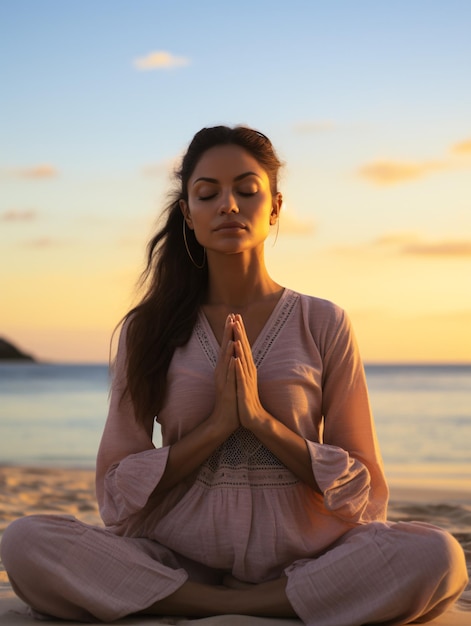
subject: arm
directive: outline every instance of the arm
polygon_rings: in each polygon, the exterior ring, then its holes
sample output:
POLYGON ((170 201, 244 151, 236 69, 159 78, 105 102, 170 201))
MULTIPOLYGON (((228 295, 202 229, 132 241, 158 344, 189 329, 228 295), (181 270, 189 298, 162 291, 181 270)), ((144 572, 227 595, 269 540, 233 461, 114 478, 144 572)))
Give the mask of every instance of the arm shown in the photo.
POLYGON ((257 371, 253 361, 251 349, 245 330, 241 315, 235 315, 234 319, 235 359, 238 411, 241 425, 251 430, 264 445, 293 473, 319 493, 320 489, 317 483, 313 472, 311 459, 306 440, 267 412, 261 403, 258 392, 257 371))
POLYGON ((349 318, 343 311, 339 311, 335 331, 326 343, 323 356, 323 402, 324 428, 323 445, 309 444, 314 470, 323 493, 326 507, 340 517, 361 522, 366 522, 385 519, 388 496, 388 488, 385 480, 382 460, 376 435, 369 399, 364 369, 349 318))
POLYGON ((235 396, 235 373, 232 358, 232 330, 227 322, 220 356, 215 372, 217 394, 214 409, 207 419, 185 436, 171 446, 155 449, 152 440, 153 416, 145 426, 137 421, 129 396, 122 397, 126 379, 126 344, 124 327, 120 337, 113 381, 109 412, 99 449, 97 460, 96 491, 102 517, 106 524, 120 523, 143 508, 151 497, 159 499, 162 494, 185 479, 206 460, 215 449, 239 426, 235 396))
POLYGON ((164 471, 167 462, 168 448, 156 450, 152 442, 153 415, 146 425, 137 422, 133 406, 128 395, 122 396, 126 383, 126 323, 121 331, 116 359, 114 367, 108 415, 98 451, 96 467, 96 493, 101 515, 107 525, 121 522, 134 512, 142 508, 164 471))
POLYGON ((384 519, 387 500, 387 490, 382 469, 382 465, 373 425, 363 368, 348 319, 343 312, 335 308, 335 316, 329 315, 323 331, 324 337, 318 338, 319 330, 311 329, 312 335, 320 345, 323 369, 323 402, 322 411, 325 419, 324 440, 322 444, 309 441, 291 430, 267 412, 261 404, 256 386, 256 370, 247 348, 242 325, 236 334, 236 352, 238 361, 237 376, 240 419, 288 468, 302 480, 323 495, 326 508, 345 520, 358 523, 375 519, 384 519))
POLYGON ((208 418, 170 447, 166 469, 154 493, 157 495, 181 482, 203 463, 240 425, 237 412, 236 397, 235 364, 232 357, 234 349, 232 339, 233 333, 230 315, 226 321, 218 362, 215 369, 216 391, 216 398, 214 408, 208 418))

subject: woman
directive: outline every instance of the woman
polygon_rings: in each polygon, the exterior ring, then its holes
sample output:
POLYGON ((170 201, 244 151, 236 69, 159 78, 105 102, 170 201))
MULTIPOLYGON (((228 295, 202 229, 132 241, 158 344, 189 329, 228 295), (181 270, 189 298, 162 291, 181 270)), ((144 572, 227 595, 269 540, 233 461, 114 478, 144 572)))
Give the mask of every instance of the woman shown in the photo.
POLYGON ((37 516, 16 521, 7 530, 2 548, 5 565, 16 592, 38 613, 70 619, 111 621, 131 613, 198 616, 228 614, 300 617, 305 624, 347 626, 374 623, 400 624, 419 619, 426 622, 445 610, 463 590, 467 579, 463 552, 451 535, 423 523, 386 523, 387 489, 372 421, 362 365, 346 313, 332 303, 284 289, 269 276, 264 261, 264 244, 270 229, 278 220, 283 199, 276 184, 280 163, 267 137, 246 127, 202 129, 192 140, 179 172, 179 187, 168 206, 166 223, 149 244, 146 292, 140 304, 126 316, 120 338, 109 414, 97 458, 97 495, 106 529, 90 527, 70 518, 37 516), (156 449, 152 442, 154 415, 162 428, 163 447, 156 449))

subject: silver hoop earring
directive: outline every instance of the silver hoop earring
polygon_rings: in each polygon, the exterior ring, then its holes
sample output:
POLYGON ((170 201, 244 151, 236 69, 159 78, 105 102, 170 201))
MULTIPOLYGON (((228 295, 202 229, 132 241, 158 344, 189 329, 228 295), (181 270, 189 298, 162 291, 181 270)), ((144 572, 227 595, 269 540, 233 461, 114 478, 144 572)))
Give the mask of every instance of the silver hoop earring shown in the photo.
POLYGON ((203 248, 204 253, 203 256, 203 260, 201 264, 202 265, 197 264, 193 257, 191 253, 188 245, 185 224, 186 226, 186 221, 184 217, 183 220, 183 237, 186 250, 189 257, 194 266, 198 269, 202 269, 204 267, 206 259, 206 250, 207 249, 203 248))

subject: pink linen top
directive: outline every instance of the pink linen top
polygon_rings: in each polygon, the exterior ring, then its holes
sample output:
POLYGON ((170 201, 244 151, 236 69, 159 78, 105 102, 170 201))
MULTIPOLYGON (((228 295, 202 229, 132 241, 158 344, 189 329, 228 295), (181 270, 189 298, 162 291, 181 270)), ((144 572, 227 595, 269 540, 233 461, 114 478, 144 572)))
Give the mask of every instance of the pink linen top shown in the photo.
POLYGON ((154 448, 151 432, 137 423, 129 400, 119 401, 124 382, 125 342, 121 333, 109 412, 97 459, 97 493, 102 519, 112 532, 128 536, 151 538, 179 553, 211 567, 228 571, 241 580, 259 582, 274 578, 295 561, 316 556, 355 525, 385 520, 388 494, 370 408, 363 367, 348 317, 342 309, 330 302, 286 289, 252 348, 253 358, 257 368, 260 400, 267 411, 305 439, 311 456, 313 473, 323 495, 317 493, 293 474, 248 430, 239 428, 187 479, 163 495, 152 495, 165 469, 169 447, 208 417, 213 407, 215 395, 214 373, 219 347, 207 319, 201 311, 189 342, 175 351, 168 373, 168 391, 165 404, 156 419, 161 427, 163 446, 154 448))

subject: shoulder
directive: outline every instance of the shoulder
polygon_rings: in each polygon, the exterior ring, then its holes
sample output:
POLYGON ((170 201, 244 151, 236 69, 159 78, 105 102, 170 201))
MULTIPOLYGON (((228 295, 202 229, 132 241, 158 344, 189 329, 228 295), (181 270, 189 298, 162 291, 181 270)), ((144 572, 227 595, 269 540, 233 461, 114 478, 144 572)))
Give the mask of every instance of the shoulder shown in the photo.
POLYGON ((337 304, 329 300, 296 292, 292 292, 298 301, 299 313, 298 322, 302 328, 301 333, 303 331, 312 337, 315 343, 322 354, 327 354, 339 341, 348 343, 352 340, 353 332, 349 316, 343 308, 337 304))
POLYGON ((294 295, 298 300, 303 312, 310 320, 314 321, 318 324, 324 325, 324 324, 336 326, 343 324, 348 318, 346 311, 339 305, 329 300, 314 296, 292 291, 294 295))

